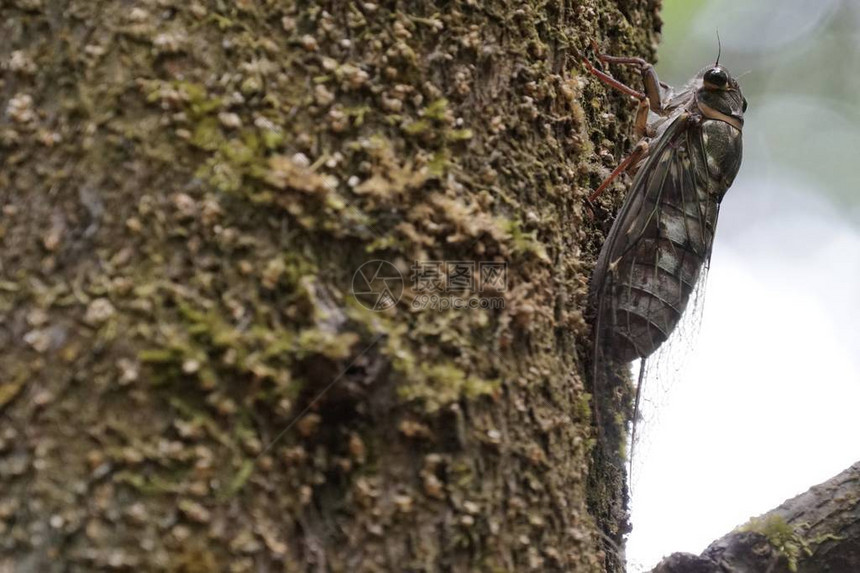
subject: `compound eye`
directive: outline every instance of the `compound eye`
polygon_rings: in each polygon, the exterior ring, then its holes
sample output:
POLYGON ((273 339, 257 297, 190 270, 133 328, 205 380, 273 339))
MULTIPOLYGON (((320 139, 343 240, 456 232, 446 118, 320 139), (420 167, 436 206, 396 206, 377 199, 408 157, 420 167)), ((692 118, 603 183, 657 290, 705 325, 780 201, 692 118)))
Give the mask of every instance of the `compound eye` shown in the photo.
POLYGON ((747 109, 747 102, 746 98, 743 98, 742 108, 742 112, 744 112, 745 113, 747 109))
POLYGON ((728 74, 722 68, 716 67, 707 71, 704 76, 704 81, 707 83, 719 88, 725 87, 728 82, 728 74))

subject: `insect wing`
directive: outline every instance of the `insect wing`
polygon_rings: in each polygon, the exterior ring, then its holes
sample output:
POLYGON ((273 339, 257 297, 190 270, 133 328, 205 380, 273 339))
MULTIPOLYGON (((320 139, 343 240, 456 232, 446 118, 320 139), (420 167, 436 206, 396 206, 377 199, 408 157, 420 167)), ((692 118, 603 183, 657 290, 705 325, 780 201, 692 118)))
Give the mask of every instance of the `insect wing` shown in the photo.
POLYGON ((650 214, 658 207, 663 185, 658 183, 668 179, 670 163, 660 159, 673 141, 686 131, 687 117, 680 114, 665 130, 662 136, 651 146, 650 154, 634 179, 633 184, 601 250, 591 281, 589 303, 594 312, 594 329, 595 335, 592 361, 595 407, 597 419, 604 435, 618 437, 607 442, 620 443, 622 429, 616 426, 614 416, 603 419, 600 412, 618 412, 625 408, 623 373, 626 368, 626 363, 636 357, 619 357, 620 352, 616 346, 618 329, 617 286, 619 279, 617 264, 630 249, 635 249, 645 231, 650 214))
POLYGON ((708 257, 716 219, 716 203, 701 197, 707 183, 701 181, 701 162, 691 154, 703 153, 700 130, 690 128, 688 115, 680 114, 651 148, 648 158, 634 179, 631 189, 608 236, 596 266, 591 287, 596 317, 597 344, 606 355, 624 363, 651 354, 669 335, 680 318, 703 263, 708 257))
MULTIPOLYGON (((661 413, 665 411, 675 386, 679 383, 683 372, 688 367, 689 361, 697 344, 703 316, 708 269, 707 260, 701 270, 697 282, 684 313, 675 330, 663 345, 647 359, 641 384, 637 391, 641 392, 640 402, 632 428, 628 450, 630 454, 630 491, 634 491, 649 459, 652 445, 651 438, 655 434, 661 413)), ((634 363, 633 372, 638 372, 639 364, 634 363)))

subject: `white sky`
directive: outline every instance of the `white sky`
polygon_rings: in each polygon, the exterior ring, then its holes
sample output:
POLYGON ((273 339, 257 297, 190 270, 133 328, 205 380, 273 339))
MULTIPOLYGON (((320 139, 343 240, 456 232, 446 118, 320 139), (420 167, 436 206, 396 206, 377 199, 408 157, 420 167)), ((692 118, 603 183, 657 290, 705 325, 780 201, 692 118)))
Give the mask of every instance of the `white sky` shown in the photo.
POLYGON ((860 398, 860 228, 810 189, 792 188, 797 179, 764 179, 739 178, 723 204, 706 294, 702 328, 684 368, 668 392, 651 383, 660 395, 649 397, 660 405, 643 431, 644 448, 637 449, 633 497, 633 530, 626 548, 631 572, 649 570, 665 555, 678 551, 700 554, 711 542, 743 523, 836 474, 860 459, 858 420, 860 398))

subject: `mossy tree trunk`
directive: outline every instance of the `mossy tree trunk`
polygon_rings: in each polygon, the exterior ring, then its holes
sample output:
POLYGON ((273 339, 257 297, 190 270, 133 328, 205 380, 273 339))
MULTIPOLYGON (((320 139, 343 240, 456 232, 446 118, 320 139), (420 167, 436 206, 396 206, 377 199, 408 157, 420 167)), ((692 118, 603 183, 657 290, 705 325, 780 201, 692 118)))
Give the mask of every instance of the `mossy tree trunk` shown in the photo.
POLYGON ((10 0, 0 3, 0 413, 0 569, 22 571, 146 570, 315 571, 603 571, 617 566, 599 529, 618 541, 623 529, 618 478, 593 474, 590 502, 586 490, 593 434, 585 375, 590 334, 583 314, 587 281, 604 229, 583 214, 582 199, 629 146, 630 103, 585 76, 578 57, 595 38, 610 52, 651 57, 659 24, 656 0, 412 0, 363 2, 282 0, 10 0), (504 309, 415 309, 411 267, 422 260, 507 263, 507 280, 493 293, 504 309), (387 261, 405 277, 401 301, 389 310, 369 311, 350 291, 355 272, 369 260, 387 261))

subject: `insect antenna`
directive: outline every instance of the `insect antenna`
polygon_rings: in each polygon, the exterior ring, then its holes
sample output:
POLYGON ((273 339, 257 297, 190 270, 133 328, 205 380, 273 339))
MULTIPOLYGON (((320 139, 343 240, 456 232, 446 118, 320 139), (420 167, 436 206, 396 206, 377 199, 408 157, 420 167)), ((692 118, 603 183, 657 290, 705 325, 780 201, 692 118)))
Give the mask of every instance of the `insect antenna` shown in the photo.
POLYGON ((716 59, 715 66, 718 66, 721 54, 721 42, 718 28, 717 27, 716 32, 718 43, 718 54, 716 59))

